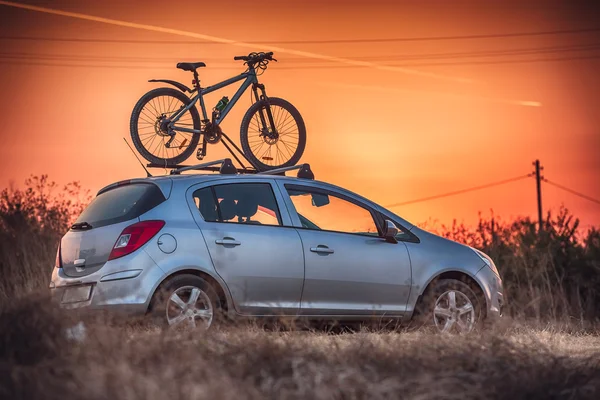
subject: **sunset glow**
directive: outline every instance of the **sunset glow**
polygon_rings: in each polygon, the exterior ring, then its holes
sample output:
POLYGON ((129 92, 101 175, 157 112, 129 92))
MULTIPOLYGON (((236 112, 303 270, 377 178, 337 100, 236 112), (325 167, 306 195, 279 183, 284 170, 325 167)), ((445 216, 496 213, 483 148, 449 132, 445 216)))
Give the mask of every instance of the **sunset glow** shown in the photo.
MULTIPOLYGON (((532 161, 540 159, 545 178, 595 199, 600 198, 600 97, 599 32, 543 34, 513 37, 504 33, 565 31, 594 26, 593 14, 563 6, 539 7, 482 2, 469 6, 440 2, 429 3, 380 1, 286 2, 267 0, 248 8, 246 2, 146 1, 142 8, 136 2, 106 1, 99 2, 29 1, 22 3, 0 1, 3 24, 0 28, 0 81, 3 118, 0 185, 21 185, 27 176, 45 174, 61 184, 76 180, 93 191, 115 181, 145 175, 122 138, 129 138, 129 120, 133 106, 144 93, 158 85, 146 82, 154 78, 172 79, 190 85, 192 74, 175 69, 177 61, 205 61, 208 67, 198 70, 205 87, 243 71, 243 65, 232 58, 253 51, 273 51, 279 62, 271 64, 261 79, 269 95, 287 99, 299 109, 307 126, 307 147, 301 162, 309 162, 317 178, 352 190, 383 205, 408 202, 532 173, 532 161), (443 37, 496 34, 496 37, 447 40, 443 37)), ((456 219, 473 225, 480 212, 509 220, 518 215, 536 216, 535 180, 528 178, 497 186, 391 208, 414 224, 434 220, 444 224, 456 219)), ((544 211, 565 205, 588 226, 600 223, 600 205, 556 187, 542 184, 544 211)), ((247 92, 223 123, 223 130, 238 144, 241 118, 252 102, 247 92)), ((222 95, 231 96, 238 87, 234 85, 205 98, 211 109, 222 95)), ((208 147, 208 161, 229 155, 220 144, 208 147)))

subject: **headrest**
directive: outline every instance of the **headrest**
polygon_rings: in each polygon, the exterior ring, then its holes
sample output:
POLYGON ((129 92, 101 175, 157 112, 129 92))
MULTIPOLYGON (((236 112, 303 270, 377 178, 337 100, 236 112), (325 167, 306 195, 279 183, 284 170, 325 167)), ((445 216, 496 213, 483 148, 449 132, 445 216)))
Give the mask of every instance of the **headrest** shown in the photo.
POLYGON ((239 217, 243 217, 248 218, 253 216, 257 213, 258 207, 258 201, 253 198, 245 197, 238 200, 236 208, 236 212, 239 217))
POLYGON ((219 203, 219 207, 221 214, 222 219, 223 221, 227 221, 233 219, 236 215, 236 205, 233 199, 229 199, 225 198, 227 199, 222 199, 219 203))
POLYGON ((206 199, 200 199, 199 209, 205 221, 215 222, 218 218, 216 207, 214 201, 209 201, 206 199))

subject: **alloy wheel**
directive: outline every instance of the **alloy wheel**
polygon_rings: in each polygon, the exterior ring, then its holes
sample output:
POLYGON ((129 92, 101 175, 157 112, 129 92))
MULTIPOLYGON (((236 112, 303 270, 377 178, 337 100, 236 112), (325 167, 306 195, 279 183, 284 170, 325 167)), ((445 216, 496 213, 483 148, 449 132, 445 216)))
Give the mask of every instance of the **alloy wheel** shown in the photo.
POLYGON ((457 290, 448 290, 442 294, 437 298, 433 312, 433 316, 435 325, 440 332, 445 333, 456 333, 463 334, 471 332, 475 325, 475 308, 467 295, 457 290))
POLYGON ((195 328, 200 326, 207 330, 212 323, 214 315, 213 307, 208 294, 201 289, 194 286, 184 286, 175 290, 169 297, 166 309, 166 315, 169 326, 186 326, 190 328, 195 328))

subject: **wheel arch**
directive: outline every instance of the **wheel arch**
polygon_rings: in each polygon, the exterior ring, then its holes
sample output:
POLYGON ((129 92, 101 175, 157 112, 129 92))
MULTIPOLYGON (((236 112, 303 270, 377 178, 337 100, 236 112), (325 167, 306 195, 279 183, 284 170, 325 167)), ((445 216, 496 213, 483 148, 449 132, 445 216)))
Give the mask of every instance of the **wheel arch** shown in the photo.
POLYGON ((192 268, 184 268, 172 272, 164 276, 154 289, 150 298, 146 312, 151 312, 154 304, 155 295, 167 281, 176 276, 187 274, 197 276, 207 281, 213 288, 217 292, 222 310, 227 314, 235 309, 231 303, 231 297, 229 293, 221 282, 209 273, 203 270, 192 268))
POLYGON ((481 284, 475 277, 468 273, 468 272, 456 269, 451 269, 440 272, 431 278, 423 287, 418 297, 416 304, 415 311, 417 311, 422 303, 423 298, 427 295, 436 282, 443 279, 454 279, 465 283, 473 290, 483 306, 482 309, 482 317, 484 318, 487 316, 488 300, 481 284))

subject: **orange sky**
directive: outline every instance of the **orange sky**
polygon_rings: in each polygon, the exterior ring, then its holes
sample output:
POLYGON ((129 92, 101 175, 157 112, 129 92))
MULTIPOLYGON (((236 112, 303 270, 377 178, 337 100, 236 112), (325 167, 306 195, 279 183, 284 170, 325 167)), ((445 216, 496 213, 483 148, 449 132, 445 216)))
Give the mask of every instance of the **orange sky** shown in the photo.
MULTIPOLYGON (((599 59, 513 64, 429 66, 411 67, 417 74, 395 69, 360 68, 293 55, 294 50, 389 65, 394 56, 505 50, 600 43, 599 33, 468 40, 326 44, 274 43, 254 50, 268 50, 275 46, 291 50, 274 54, 279 60, 260 78, 270 94, 290 100, 300 111, 307 125, 308 141, 303 161, 310 163, 318 178, 349 188, 384 205, 461 189, 529 173, 533 159, 540 158, 547 178, 596 198, 600 198, 600 94, 599 59), (520 105, 524 102, 540 102, 540 107, 520 105)), ((177 79, 189 85, 192 75, 173 68, 177 61, 205 61, 209 66, 201 71, 202 83, 209 84, 241 72, 242 67, 231 58, 254 49, 224 44, 140 44, 105 42, 112 40, 183 41, 198 39, 0 6, 0 36, 91 39, 99 41, 0 40, 0 106, 3 111, 0 185, 21 184, 28 175, 46 173, 59 184, 75 180, 94 191, 114 181, 144 174, 121 137, 129 137, 128 122, 134 103, 147 91, 157 86, 146 81, 153 78, 177 79)), ((308 40, 398 38, 562 30, 600 27, 593 10, 550 2, 472 2, 312 1, 213 2, 195 1, 147 1, 140 3, 101 1, 27 1, 25 3, 112 19, 254 43, 308 40)), ((415 224, 429 220, 475 222, 479 210, 487 214, 492 209, 505 220, 518 215, 536 215, 535 182, 531 179, 489 189, 393 209, 415 224)), ((555 209, 563 203, 581 218, 583 226, 600 223, 600 206, 544 184, 543 207, 555 209)), ((243 113, 250 104, 249 92, 226 119, 222 128, 239 143, 239 127, 243 113)), ((599 54, 594 52, 522 56, 517 58, 559 57, 599 54)), ((207 97, 207 105, 214 105, 222 95, 233 95, 234 87, 207 97)), ((209 160, 227 155, 221 145, 208 148, 209 160)), ((464 59, 440 60, 461 63, 464 59)))

